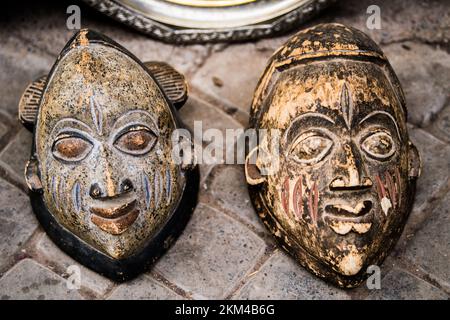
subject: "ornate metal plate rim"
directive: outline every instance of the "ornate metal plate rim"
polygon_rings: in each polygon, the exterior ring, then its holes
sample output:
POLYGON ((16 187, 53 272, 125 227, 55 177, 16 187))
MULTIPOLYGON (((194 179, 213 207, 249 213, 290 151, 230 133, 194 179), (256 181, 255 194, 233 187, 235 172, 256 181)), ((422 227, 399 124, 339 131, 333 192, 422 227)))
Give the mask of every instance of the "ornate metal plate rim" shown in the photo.
POLYGON ((127 7, 115 0, 82 0, 99 11, 117 20, 138 30, 143 33, 152 37, 166 42, 182 44, 187 44, 213 42, 223 42, 251 40, 272 36, 291 29, 295 26, 306 21, 337 0, 312 0, 294 10, 276 18, 265 22, 246 26, 231 28, 214 28, 207 29, 193 28, 182 28, 155 21, 140 13, 127 7))

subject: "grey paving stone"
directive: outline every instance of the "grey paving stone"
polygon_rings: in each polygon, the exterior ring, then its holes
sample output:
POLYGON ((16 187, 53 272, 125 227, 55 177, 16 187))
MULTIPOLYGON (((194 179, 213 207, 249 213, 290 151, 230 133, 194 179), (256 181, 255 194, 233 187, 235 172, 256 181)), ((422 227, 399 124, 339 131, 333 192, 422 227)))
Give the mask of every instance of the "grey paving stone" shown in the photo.
MULTIPOLYGON (((212 165, 201 164, 200 166, 199 164, 200 176, 200 188, 206 190, 207 190, 207 186, 205 183, 206 178, 207 178, 211 171, 214 166, 214 165, 210 164, 212 165)), ((202 191, 201 191, 200 195, 204 192, 202 191)))
POLYGON ((69 266, 76 266, 80 268, 81 274, 81 286, 86 287, 95 292, 96 295, 101 296, 107 293, 109 289, 113 286, 113 282, 102 276, 84 267, 68 256, 63 252, 49 239, 47 235, 43 234, 38 241, 36 246, 37 248, 37 254, 40 261, 45 260, 45 264, 46 264, 52 267, 56 267, 64 273, 66 272, 69 266))
MULTIPOLYGON (((6 132, 7 132, 8 128, 5 124, 0 122, 0 140, 3 137, 6 132)), ((1 113, 0 115, 0 119, 2 117, 1 113)), ((3 120, 2 118, 1 120, 3 120)))
MULTIPOLYGON (((446 46, 450 37, 450 30, 448 26, 450 23, 449 2, 445 0, 414 2, 413 6, 410 0, 394 0, 386 2, 375 2, 372 0, 347 0, 345 1, 338 1, 330 8, 306 23, 299 26, 297 30, 309 27, 319 23, 334 22, 346 24, 359 29, 370 36, 375 41, 383 46, 391 43, 398 42, 407 41, 412 39, 426 43, 442 44, 442 46, 446 46), (367 20, 369 16, 366 11, 369 6, 374 4, 380 6, 381 20, 381 29, 367 29, 367 20)), ((276 49, 283 43, 285 39, 294 34, 296 30, 281 37, 265 39, 256 42, 256 46, 260 48, 265 48, 272 52, 276 49)))
MULTIPOLYGON (((419 39, 425 42, 444 43, 448 41, 450 34, 450 30, 448 26, 450 22, 449 4, 446 0, 430 1, 422 1, 414 2, 414 6, 409 0, 395 0, 387 2, 377 2, 381 10, 381 30, 373 30, 371 34, 381 33, 380 41, 385 43, 397 41, 405 39, 419 39)), ((374 4, 372 0, 365 0, 360 14, 365 20, 369 16, 365 12, 368 6, 374 4)), ((353 0, 352 5, 360 1, 353 0)))
MULTIPOLYGON (((144 36, 139 36, 136 34, 131 34, 127 33, 126 37, 121 38, 118 42, 143 61, 163 61, 170 64, 178 71, 183 73, 188 79, 190 84, 190 76, 203 62, 207 58, 209 51, 209 45, 200 45, 176 46, 162 43, 148 38, 144 36)), ((111 37, 115 37, 116 33, 111 33, 111 37)))
POLYGON ((157 281, 145 275, 141 275, 141 276, 130 282, 125 283, 120 285, 117 289, 115 289, 108 299, 111 300, 180 300, 184 298, 157 281))
POLYGON ((24 176, 24 172, 26 163, 30 157, 32 142, 32 135, 29 131, 24 128, 22 128, 17 134, 0 153, 0 165, 7 168, 13 174, 15 179, 20 182, 25 186, 26 184, 24 176))
POLYGON ((413 275, 406 271, 399 269, 393 269, 381 280, 381 289, 378 290, 374 289, 372 293, 366 298, 372 300, 424 300, 449 299, 449 297, 442 291, 423 280, 413 275))
POLYGON ((17 108, 19 100, 26 87, 30 82, 43 75, 47 74, 53 62, 48 56, 37 50, 31 47, 29 43, 25 43, 13 38, 8 37, 0 39, 0 70, 3 70, 0 74, 0 95, 2 98, 0 101, 0 108, 17 119, 17 108))
POLYGON ((257 231, 265 232, 265 227, 260 221, 253 207, 249 196, 243 167, 235 165, 224 165, 220 166, 216 166, 211 173, 206 182, 207 188, 201 196, 204 196, 206 202, 207 202, 220 207, 234 214, 255 227, 257 231))
POLYGON ((280 299, 285 300, 316 299, 350 299, 349 295, 343 290, 339 289, 327 284, 311 274, 299 265, 291 258, 281 251, 277 251, 270 259, 266 261, 258 272, 247 280, 245 285, 235 294, 233 298, 238 299, 280 299))
POLYGON ((422 159, 423 166, 421 175, 417 182, 417 188, 416 195, 412 212, 408 222, 410 226, 416 227, 422 223, 427 216, 426 208, 430 201, 434 199, 445 187, 449 181, 450 173, 450 147, 423 130, 419 129, 414 129, 409 131, 411 140, 415 144, 419 151, 422 159))
POLYGON ((428 125, 435 116, 444 106, 450 91, 450 56, 447 52, 437 49, 432 46, 411 42, 406 42, 402 44, 398 43, 383 47, 383 49, 398 76, 406 96, 409 122, 422 127, 428 125))
POLYGON ((259 50, 253 43, 233 45, 211 55, 204 64, 195 74, 192 79, 192 86, 194 86, 208 95, 228 106, 237 108, 245 112, 249 111, 254 89, 264 69, 268 59, 272 53, 270 50, 259 50))
MULTIPOLYGON (((143 61, 152 60, 166 61, 181 71, 186 72, 190 71, 202 62, 208 51, 208 46, 178 46, 166 44, 149 38, 134 30, 96 11, 83 3, 77 3, 81 9, 81 27, 91 29, 103 33, 125 47, 143 61)), ((4 33, 8 32, 26 41, 56 57, 76 30, 69 30, 65 24, 69 16, 66 12, 67 7, 74 3, 69 1, 59 1, 55 3, 48 2, 40 3, 27 3, 27 11, 15 8, 0 25, 4 28, 4 33)))
POLYGON ((18 189, 7 182, 0 178, 0 270, 8 263, 11 261, 12 257, 28 239, 37 227, 37 222, 31 210, 31 207, 29 203, 29 198, 18 189))
POLYGON ((180 117, 183 122, 189 129, 194 130, 194 121, 201 121, 203 131, 211 128, 221 130, 224 134, 226 129, 235 129, 242 128, 242 126, 224 112, 195 97, 196 96, 190 96, 186 104, 186 105, 181 108, 179 113, 180 117))
POLYGON ((422 227, 415 235, 405 250, 404 256, 415 265, 419 267, 426 272, 429 276, 437 281, 450 292, 450 202, 450 194, 447 194, 441 203, 432 213, 430 217, 422 227))
POLYGON ((224 298, 255 264, 265 250, 265 245, 263 241, 241 224, 221 213, 203 204, 199 204, 183 234, 161 260, 154 267, 167 279, 189 293, 195 298, 224 298))
POLYGON ((394 0, 382 2, 382 1, 375 2, 371 0, 349 0, 345 1, 337 1, 335 5, 331 8, 312 20, 306 24, 311 25, 323 22, 337 22, 346 24, 357 28, 363 31, 372 37, 377 43, 389 43, 401 41, 409 39, 417 39, 421 41, 437 43, 443 43, 447 42, 450 36, 450 30, 447 28, 450 22, 449 5, 448 1, 444 0, 430 1, 417 1, 413 3, 408 0, 394 0), (381 29, 368 29, 366 24, 369 16, 366 11, 369 6, 374 4, 380 7, 381 29))
POLYGON ((0 300, 20 300, 24 299, 43 300, 77 300, 82 298, 78 291, 69 289, 66 284, 66 280, 30 259, 24 259, 5 274, 0 280, 0 300))
POLYGON ((446 106, 439 114, 436 119, 431 126, 427 128, 432 134, 448 143, 450 143, 450 100, 449 100, 446 106))
POLYGON ((208 165, 222 163, 226 160, 226 152, 232 152, 234 144, 234 140, 227 144, 226 135, 227 129, 231 130, 242 129, 242 126, 222 111, 195 97, 190 97, 185 105, 180 111, 180 117, 184 123, 192 132, 194 140, 198 146, 203 145, 202 152, 204 156, 197 154, 198 161, 203 161, 200 163, 208 165), (219 150, 223 153, 221 157, 215 154, 216 159, 211 158, 211 152, 207 148, 210 144, 215 150, 219 150), (211 130, 219 130, 216 134, 220 135, 221 140, 216 140, 215 136, 216 132, 211 132, 211 130), (207 136, 207 131, 214 135, 214 138, 207 136), (198 132, 203 133, 200 137, 198 132), (195 127, 194 122, 197 122, 195 127))

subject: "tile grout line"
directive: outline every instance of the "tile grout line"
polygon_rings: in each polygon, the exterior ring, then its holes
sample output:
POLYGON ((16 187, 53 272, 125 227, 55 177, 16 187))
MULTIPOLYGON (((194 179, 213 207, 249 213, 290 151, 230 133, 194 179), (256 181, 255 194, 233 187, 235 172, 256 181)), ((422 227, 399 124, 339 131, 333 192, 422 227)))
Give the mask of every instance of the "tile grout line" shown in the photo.
POLYGON ((193 300, 192 295, 190 292, 183 289, 176 284, 171 282, 158 271, 154 268, 153 267, 149 274, 145 274, 143 275, 152 279, 161 285, 172 291, 178 295, 189 300, 193 300))
POLYGON ((262 256, 258 258, 253 267, 249 269, 239 282, 235 285, 225 297, 226 300, 230 300, 234 296, 248 283, 251 278, 261 271, 262 268, 265 263, 280 250, 277 246, 273 245, 267 245, 262 256))
POLYGON ((396 261, 400 264, 395 267, 406 272, 407 272, 441 291, 450 296, 450 289, 445 288, 436 280, 431 277, 430 278, 430 274, 425 271, 420 265, 416 265, 414 262, 407 258, 398 255, 396 261))
POLYGON ((203 91, 196 87, 192 86, 192 92, 195 97, 207 105, 221 112, 226 116, 245 128, 248 126, 248 120, 249 114, 241 110, 235 106, 230 104, 221 102, 218 98, 211 95, 203 91), (247 120, 244 121, 240 118, 244 118, 247 120), (232 112, 229 111, 232 110, 232 112))

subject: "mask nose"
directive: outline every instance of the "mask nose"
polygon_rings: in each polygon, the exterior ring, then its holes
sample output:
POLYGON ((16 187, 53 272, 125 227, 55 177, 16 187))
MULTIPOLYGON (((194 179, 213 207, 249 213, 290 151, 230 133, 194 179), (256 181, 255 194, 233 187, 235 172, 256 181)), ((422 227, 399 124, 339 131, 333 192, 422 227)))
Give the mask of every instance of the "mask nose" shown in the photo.
POLYGON ((346 190, 357 190, 370 188, 373 184, 370 178, 366 176, 365 170, 363 169, 362 160, 360 155, 350 143, 346 143, 343 148, 342 160, 339 166, 336 174, 329 186, 331 191, 346 190))
POLYGON ((119 196, 130 191, 134 189, 133 183, 127 178, 120 178, 124 175, 122 171, 120 165, 114 163, 106 149, 101 155, 103 157, 99 159, 97 165, 94 169, 99 178, 91 185, 89 193, 93 199, 112 198, 119 196), (115 170, 112 168, 116 168, 115 170))
POLYGON ((132 182, 128 179, 124 179, 119 185, 118 188, 114 188, 112 193, 110 188, 107 188, 103 187, 98 183, 93 183, 90 188, 89 194, 93 199, 112 198, 116 197, 134 190, 134 186, 132 182))

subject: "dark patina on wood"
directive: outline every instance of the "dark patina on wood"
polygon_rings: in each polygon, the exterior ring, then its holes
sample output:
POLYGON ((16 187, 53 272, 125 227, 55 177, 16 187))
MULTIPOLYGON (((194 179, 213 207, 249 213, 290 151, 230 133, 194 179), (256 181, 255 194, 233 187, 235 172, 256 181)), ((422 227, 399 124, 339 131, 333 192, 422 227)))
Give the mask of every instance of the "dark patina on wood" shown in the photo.
POLYGON ((405 98, 396 75, 380 48, 361 31, 339 24, 321 24, 296 34, 272 56, 257 86, 251 108, 250 128, 275 130, 259 138, 258 145, 248 153, 245 169, 251 198, 259 216, 284 249, 302 265, 316 275, 339 286, 348 288, 358 286, 367 276, 366 270, 369 265, 379 265, 394 246, 402 231, 410 211, 415 191, 415 182, 420 173, 420 157, 407 132, 405 98), (276 135, 280 143, 274 143, 276 135), (273 146, 280 148, 278 153, 273 146))
POLYGON ((31 158, 26 167, 25 173, 33 209, 42 226, 53 241, 63 250, 82 264, 116 281, 129 280, 145 270, 168 249, 185 227, 196 205, 199 180, 198 166, 176 162, 172 157, 173 144, 172 135, 175 130, 183 127, 177 112, 187 99, 187 85, 184 77, 167 64, 160 62, 142 63, 123 47, 103 35, 85 29, 78 32, 63 49, 49 74, 40 78, 28 86, 19 103, 19 118, 34 134, 31 158))

